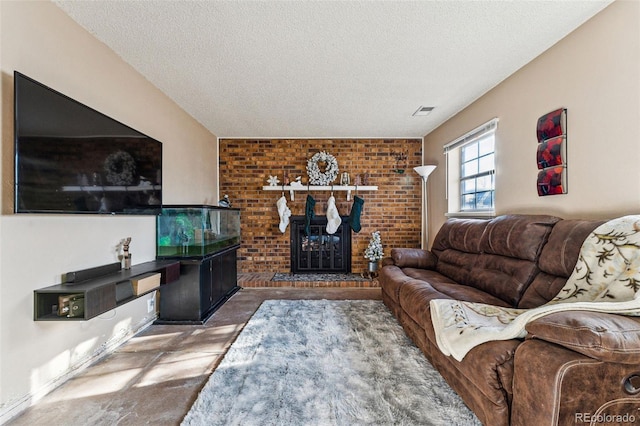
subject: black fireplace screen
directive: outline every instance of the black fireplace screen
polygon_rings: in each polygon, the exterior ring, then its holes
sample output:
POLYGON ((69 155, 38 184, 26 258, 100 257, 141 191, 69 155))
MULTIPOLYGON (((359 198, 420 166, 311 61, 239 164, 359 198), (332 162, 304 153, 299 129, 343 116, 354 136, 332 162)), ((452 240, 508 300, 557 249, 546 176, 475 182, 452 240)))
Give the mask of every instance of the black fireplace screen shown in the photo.
POLYGON ((331 235, 326 232, 327 220, 325 216, 315 218, 311 220, 309 236, 305 231, 305 216, 292 216, 290 229, 291 261, 291 273, 351 273, 351 231, 348 221, 348 216, 341 217, 342 222, 337 231, 331 235))

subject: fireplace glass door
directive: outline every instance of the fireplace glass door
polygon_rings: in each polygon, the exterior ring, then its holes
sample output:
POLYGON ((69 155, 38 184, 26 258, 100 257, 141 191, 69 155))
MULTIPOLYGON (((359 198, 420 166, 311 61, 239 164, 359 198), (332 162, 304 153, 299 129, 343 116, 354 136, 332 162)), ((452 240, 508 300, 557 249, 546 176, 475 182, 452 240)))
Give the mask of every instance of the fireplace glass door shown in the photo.
POLYGON ((347 216, 342 217, 342 223, 334 234, 330 235, 326 231, 327 220, 324 216, 314 218, 311 222, 309 236, 305 231, 305 216, 293 216, 291 222, 291 273, 351 273, 351 235, 347 216))

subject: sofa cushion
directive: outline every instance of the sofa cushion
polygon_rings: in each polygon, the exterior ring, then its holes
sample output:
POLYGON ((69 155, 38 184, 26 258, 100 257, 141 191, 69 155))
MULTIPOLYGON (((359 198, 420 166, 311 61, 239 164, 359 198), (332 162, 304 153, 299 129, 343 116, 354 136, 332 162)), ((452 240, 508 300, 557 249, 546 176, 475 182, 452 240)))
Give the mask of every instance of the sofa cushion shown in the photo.
POLYGON ((526 328, 530 338, 535 338, 558 344, 574 351, 599 360, 607 362, 634 364, 640 364, 640 319, 606 313, 578 311, 565 311, 547 315, 527 324, 526 328))
POLYGON ((480 242, 485 229, 489 221, 478 219, 459 219, 453 218, 446 221, 437 233, 432 246, 432 251, 438 255, 444 250, 451 249, 467 253, 480 253, 480 242))
POLYGON ((458 219, 454 218, 446 221, 439 230, 434 240, 432 251, 437 257, 437 263, 435 269, 442 274, 452 278, 455 282, 468 285, 471 270, 475 264, 480 254, 480 249, 479 244, 487 224, 489 220, 473 219, 458 219))
MULTIPOLYGON (((487 223, 478 247, 481 251, 480 256, 472 263, 470 271, 464 271, 466 280, 462 281, 456 276, 458 282, 478 288, 506 302, 511 306, 517 306, 523 294, 539 271, 536 262, 544 244, 545 244, 553 226, 560 219, 552 216, 534 215, 503 215, 495 218, 487 223)), ((454 271, 442 269, 439 262, 437 268, 441 272, 447 275, 454 271)), ((463 270, 457 273, 462 276, 463 270)))
POLYGON ((555 225, 540 256, 539 263, 540 269, 546 273, 563 277, 568 278, 572 273, 576 263, 582 246, 585 240, 595 228, 602 224, 602 221, 568 220, 563 220, 555 225))
POLYGON ((506 302, 513 307, 517 306, 520 299, 527 288, 539 271, 535 262, 498 255, 485 254, 480 257, 470 272, 469 277, 469 284, 506 302))
POLYGON ((555 224, 546 244, 543 248, 538 262, 538 266, 542 272, 536 276, 534 280, 528 287, 520 301, 518 307, 523 308, 530 308, 537 307, 549 301, 556 296, 565 283, 567 278, 571 275, 577 261, 581 247, 584 241, 593 230, 604 222, 600 221, 572 220, 563 220, 555 224))
POLYGON ((420 280, 415 279, 407 282, 400 288, 399 295, 399 302, 402 309, 408 316, 422 328, 427 324, 431 322, 430 309, 430 305, 429 301, 435 299, 449 299, 450 297, 433 288, 430 284, 420 280))
POLYGON ((467 285, 471 285, 471 273, 480 255, 476 254, 463 252, 453 249, 448 249, 439 253, 438 261, 435 269, 441 274, 451 278, 454 281, 460 284, 467 285))
POLYGON ((434 289, 452 299, 466 301, 488 304, 498 306, 509 307, 510 305, 502 300, 493 296, 490 294, 470 286, 455 284, 449 285, 443 282, 434 282, 432 285, 434 289))
POLYGON ((484 253, 506 256, 535 262, 553 227, 561 219, 553 216, 539 215, 504 215, 491 220, 487 225, 479 245, 480 250, 484 253))
POLYGON ((563 277, 548 274, 544 272, 540 272, 536 276, 533 281, 526 290, 518 305, 518 308, 525 309, 536 308, 546 303, 556 296, 560 290, 564 287, 567 279, 563 277))
POLYGON ((473 287, 461 285, 435 271, 410 268, 404 268, 402 272, 413 279, 405 280, 399 289, 398 298, 400 306, 412 319, 422 327, 431 323, 430 308, 429 300, 440 299, 450 299, 470 301, 502 306, 508 306, 505 302, 491 295, 473 287))

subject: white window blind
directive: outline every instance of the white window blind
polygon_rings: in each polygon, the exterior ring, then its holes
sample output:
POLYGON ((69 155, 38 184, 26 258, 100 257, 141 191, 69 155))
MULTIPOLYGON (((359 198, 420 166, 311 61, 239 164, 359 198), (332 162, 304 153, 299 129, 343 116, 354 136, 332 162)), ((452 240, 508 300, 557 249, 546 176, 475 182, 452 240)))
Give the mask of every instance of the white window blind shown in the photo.
POLYGON ((444 151, 446 155, 452 149, 460 148, 469 143, 473 142, 490 133, 495 131, 497 127, 498 122, 498 118, 494 118, 488 122, 474 129, 462 136, 444 145, 444 151))

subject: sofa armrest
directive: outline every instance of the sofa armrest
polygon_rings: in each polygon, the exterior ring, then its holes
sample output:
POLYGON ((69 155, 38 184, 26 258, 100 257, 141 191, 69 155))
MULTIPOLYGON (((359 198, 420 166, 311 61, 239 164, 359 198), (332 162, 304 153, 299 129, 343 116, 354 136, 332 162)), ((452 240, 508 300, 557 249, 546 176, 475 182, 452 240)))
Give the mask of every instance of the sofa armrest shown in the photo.
POLYGON ((383 267, 387 265, 396 265, 391 257, 386 257, 381 260, 381 266, 383 267))
POLYGON ((394 264, 400 268, 407 267, 425 269, 434 269, 438 260, 435 255, 427 250, 408 248, 393 248, 391 251, 391 258, 394 264))
POLYGON ((600 361, 618 363, 640 365, 640 318, 606 313, 583 311, 563 311, 544 316, 529 323, 526 327, 528 338, 544 340, 564 347, 600 361))
MULTIPOLYGON (((528 339, 519 345, 515 353, 514 363, 513 399, 510 424, 516 426, 539 425, 544 426, 595 424, 591 421, 596 415, 609 416, 637 416, 640 405, 640 393, 624 386, 628 382, 635 383, 640 374, 640 366, 636 365, 599 361, 563 347, 542 340, 528 339)), ((621 424, 614 421, 610 424, 621 424)))

